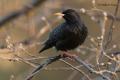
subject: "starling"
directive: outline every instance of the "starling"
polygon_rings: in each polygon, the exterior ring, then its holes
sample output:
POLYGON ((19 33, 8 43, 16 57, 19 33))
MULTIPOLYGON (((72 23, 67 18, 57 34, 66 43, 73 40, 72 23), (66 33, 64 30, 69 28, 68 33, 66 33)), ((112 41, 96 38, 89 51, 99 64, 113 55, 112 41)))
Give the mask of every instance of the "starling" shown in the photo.
POLYGON ((54 47, 58 50, 56 51, 62 50, 60 51, 65 51, 65 52, 69 50, 75 49, 78 46, 82 44, 85 40, 87 36, 88 32, 87 28, 81 19, 80 16, 75 10, 71 9, 68 9, 66 10, 61 13, 55 13, 55 15, 62 16, 64 18, 64 22, 58 26, 54 29, 53 30, 50 34, 49 37, 44 44, 44 46, 39 52, 39 53, 42 52, 47 49, 54 47))

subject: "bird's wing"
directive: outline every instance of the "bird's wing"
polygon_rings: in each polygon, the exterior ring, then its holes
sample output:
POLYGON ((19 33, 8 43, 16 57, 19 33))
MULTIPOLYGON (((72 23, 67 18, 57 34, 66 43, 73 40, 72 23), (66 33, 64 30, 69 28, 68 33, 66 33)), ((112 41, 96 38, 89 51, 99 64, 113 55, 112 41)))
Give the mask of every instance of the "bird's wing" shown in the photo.
POLYGON ((57 27, 50 33, 49 38, 47 42, 49 42, 55 44, 57 44, 55 43, 61 40, 66 40, 64 39, 68 38, 69 35, 69 37, 72 36, 71 32, 68 28, 68 25, 65 23, 62 24, 57 27))
POLYGON ((54 46, 56 46, 56 44, 60 42, 69 38, 70 36, 70 31, 66 28, 68 27, 66 23, 64 23, 60 25, 54 29, 53 30, 50 34, 48 40, 46 40, 45 44, 44 42, 44 46, 39 52, 39 53, 45 50, 54 46), (68 36, 69 36, 69 37, 68 38, 68 36))
POLYGON ((50 37, 55 39, 58 40, 64 39, 69 36, 70 36, 71 32, 68 28, 68 25, 65 23, 62 24, 58 26, 58 27, 53 30, 53 32, 51 32, 50 37))

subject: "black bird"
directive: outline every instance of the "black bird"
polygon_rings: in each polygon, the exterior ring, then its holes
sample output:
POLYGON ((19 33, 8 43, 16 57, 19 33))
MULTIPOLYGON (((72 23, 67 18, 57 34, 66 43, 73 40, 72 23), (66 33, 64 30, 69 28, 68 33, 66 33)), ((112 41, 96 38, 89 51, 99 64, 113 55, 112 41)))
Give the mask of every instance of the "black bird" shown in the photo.
POLYGON ((66 10, 61 13, 55 13, 55 15, 57 15, 62 16, 65 20, 65 21, 54 29, 50 34, 48 40, 44 43, 44 47, 39 51, 39 53, 43 51, 52 47, 55 47, 59 52, 59 50, 67 52, 66 51, 73 49, 82 44, 85 40, 87 36, 88 32, 87 28, 82 21, 79 14, 74 10, 72 9, 68 9, 66 10))

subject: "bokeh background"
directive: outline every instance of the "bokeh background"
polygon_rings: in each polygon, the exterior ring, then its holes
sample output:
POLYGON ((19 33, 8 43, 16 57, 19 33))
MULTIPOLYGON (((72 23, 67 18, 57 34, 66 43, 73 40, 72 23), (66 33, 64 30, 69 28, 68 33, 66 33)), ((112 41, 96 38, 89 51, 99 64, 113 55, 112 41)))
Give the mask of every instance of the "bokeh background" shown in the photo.
MULTIPOLYGON (((11 61, 7 59, 11 58, 15 58, 14 54, 16 54, 23 58, 28 59, 32 57, 47 57, 56 55, 60 53, 61 52, 55 52, 57 51, 53 48, 43 52, 44 53, 38 54, 39 49, 42 47, 42 43, 46 40, 50 31, 63 21, 57 17, 53 15, 56 12, 60 12, 65 9, 69 8, 73 8, 77 9, 84 8, 88 10, 93 8, 92 0, 44 0, 43 3, 31 11, 27 14, 21 16, 11 21, 6 24, 1 28, 0 29, 0 47, 2 48, 7 46, 7 49, 1 49, 0 52, 0 80, 24 80, 29 73, 34 69, 33 67, 21 61, 11 61), (18 43, 26 40, 33 45, 22 45, 18 43), (11 52, 9 52, 5 50, 14 50, 11 52), (13 49, 13 47, 10 47, 12 43, 12 45, 16 49, 13 49)), ((95 64, 95 58, 97 53, 93 51, 89 50, 89 48, 98 48, 100 47, 94 45, 94 40, 92 43, 91 39, 95 37, 95 39, 101 35, 101 29, 97 23, 93 21, 92 21, 90 17, 86 15, 80 14, 82 19, 87 27, 89 31, 89 35, 86 40, 83 46, 71 51, 72 52, 78 55, 83 60, 85 60, 91 64, 95 64)), ((33 78, 33 80, 81 80, 82 75, 76 71, 72 69, 61 61, 58 61, 50 65, 44 69, 33 78)), ((26 5, 30 3, 31 0, 0 0, 0 19, 5 16, 14 11, 22 8, 26 5)), ((115 9, 117 0, 96 0, 96 8, 104 10, 109 13, 114 14, 115 9), (112 4, 107 6, 101 4, 112 4)), ((120 30, 119 25, 120 25, 118 21, 116 21, 114 27, 115 25, 115 28, 113 32, 113 39, 110 45, 109 44, 109 48, 112 48, 109 52, 119 51, 120 45, 120 33, 119 35, 120 30)), ((42 62, 45 58, 39 58, 41 59, 29 61, 38 64, 42 62)), ((111 20, 108 20, 106 24, 106 33, 108 32, 111 20)), ((73 65, 77 66, 80 64, 78 64, 74 61, 68 60, 73 65)), ((119 9, 117 14, 118 18, 120 14, 120 9, 119 9)), ((92 76, 93 79, 97 76, 92 76)), ((84 70, 83 66, 82 68, 79 68, 84 70)), ((85 72, 87 72, 86 69, 85 72)), ((98 42, 100 41, 95 41, 98 42)))

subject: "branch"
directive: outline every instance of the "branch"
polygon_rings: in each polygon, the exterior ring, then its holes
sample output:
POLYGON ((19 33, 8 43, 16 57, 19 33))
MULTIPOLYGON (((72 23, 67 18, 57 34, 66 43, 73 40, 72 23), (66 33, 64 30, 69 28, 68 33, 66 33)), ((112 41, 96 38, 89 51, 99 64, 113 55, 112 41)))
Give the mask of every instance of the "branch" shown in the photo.
POLYGON ((33 71, 31 74, 32 75, 30 75, 24 80, 31 80, 34 76, 36 74, 42 69, 48 65, 60 59, 61 58, 63 57, 60 55, 56 55, 58 56, 50 57, 46 60, 46 61, 41 64, 34 70, 33 71))
POLYGON ((32 0, 31 3, 23 7, 22 9, 14 11, 5 16, 1 19, 0 20, 0 28, 5 24, 8 22, 10 22, 10 21, 15 19, 16 18, 20 17, 22 15, 28 14, 31 10, 37 7, 42 4, 42 3, 46 1, 47 0, 32 0))
POLYGON ((66 61, 61 59, 60 61, 64 62, 66 64, 76 70, 84 75, 88 80, 92 80, 86 73, 76 67, 75 67, 71 64, 66 61))
POLYGON ((106 17, 111 20, 113 20, 120 21, 120 17, 116 17, 116 16, 103 10, 95 8, 90 10, 87 10, 83 8, 79 9, 76 10, 81 12, 80 13, 87 15, 91 17, 102 18, 104 17, 104 13, 106 13, 106 17))
MULTIPOLYGON (((67 56, 63 56, 59 55, 57 56, 51 57, 46 60, 46 61, 41 64, 34 70, 33 71, 25 80, 31 80, 34 76, 36 74, 42 69, 47 66, 47 65, 52 63, 62 58, 69 57, 67 56)), ((74 57, 70 57, 73 59, 80 64, 81 64, 87 69, 91 72, 102 77, 102 78, 107 80, 111 80, 111 79, 103 74, 105 72, 101 70, 102 71, 97 71, 95 70, 83 61, 78 57, 76 56, 72 56, 74 57)), ((74 69, 78 71, 87 77, 88 80, 91 80, 88 75, 87 75, 82 71, 76 67, 72 66, 72 65, 65 61, 61 60, 61 61, 70 66, 74 69)), ((111 73, 110 72, 110 74, 111 74, 111 73)))
MULTIPOLYGON (((108 33, 107 40, 105 41, 107 41, 105 45, 105 47, 106 49, 108 45, 112 40, 112 38, 113 26, 116 19, 114 18, 113 17, 111 24, 110 23, 110 28, 108 33)), ((117 0, 117 4, 115 9, 114 16, 116 17, 119 7, 120 3, 120 0, 117 0)))
POLYGON ((76 56, 72 57, 74 58, 74 60, 80 64, 81 64, 87 69, 91 72, 95 74, 100 75, 103 79, 110 80, 111 80, 111 79, 103 74, 103 72, 99 71, 97 71, 92 68, 87 64, 79 58, 76 56))

